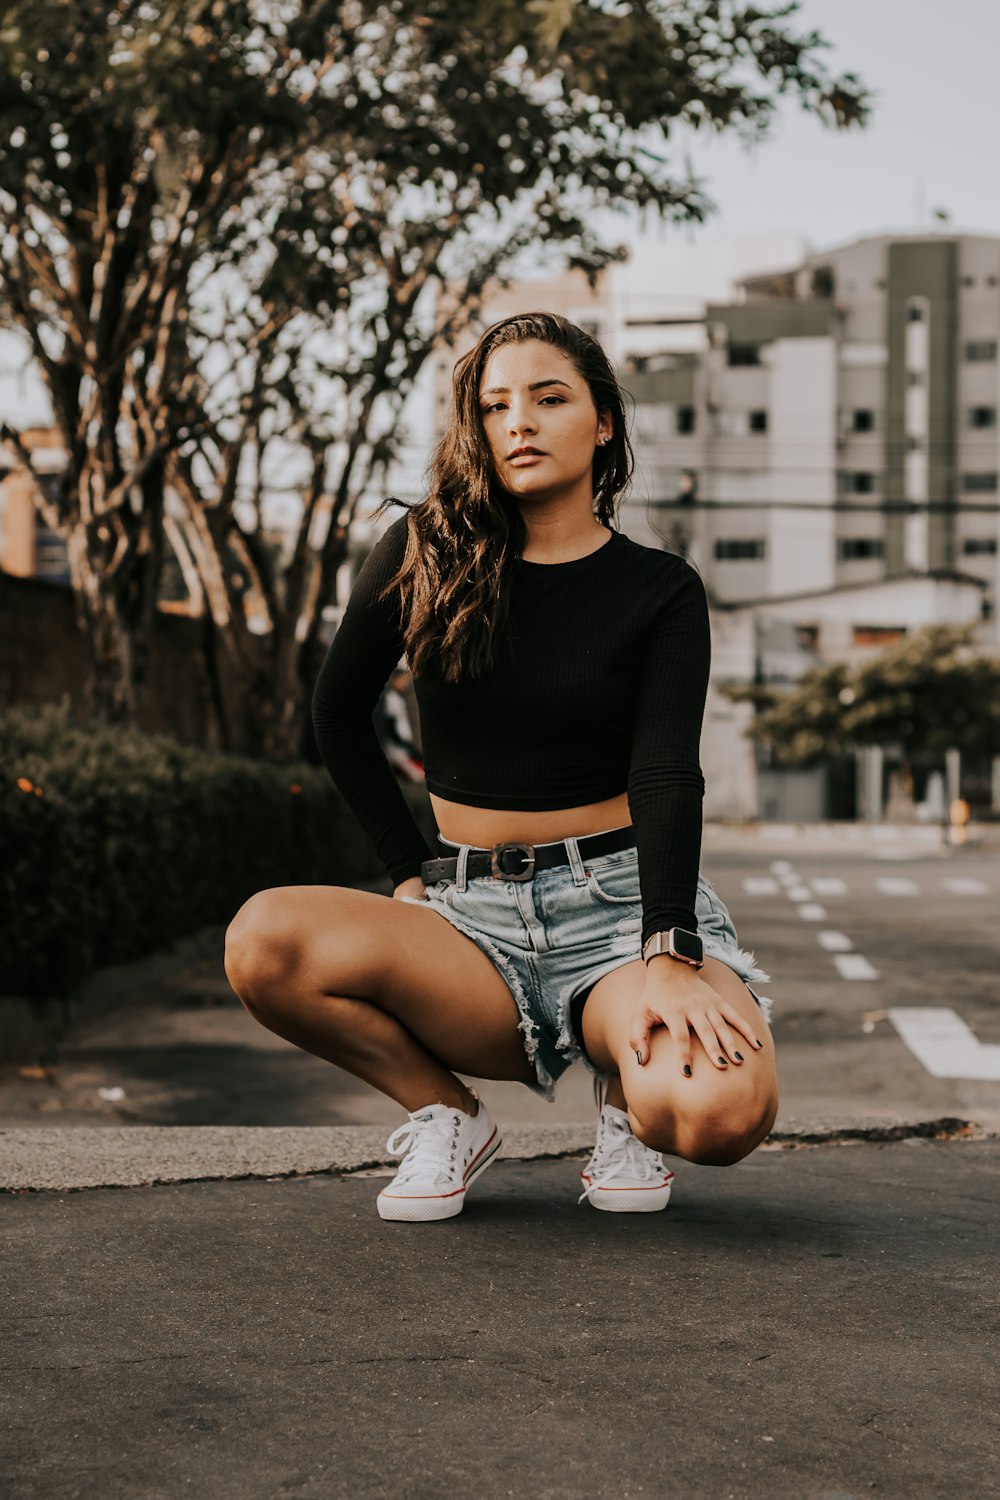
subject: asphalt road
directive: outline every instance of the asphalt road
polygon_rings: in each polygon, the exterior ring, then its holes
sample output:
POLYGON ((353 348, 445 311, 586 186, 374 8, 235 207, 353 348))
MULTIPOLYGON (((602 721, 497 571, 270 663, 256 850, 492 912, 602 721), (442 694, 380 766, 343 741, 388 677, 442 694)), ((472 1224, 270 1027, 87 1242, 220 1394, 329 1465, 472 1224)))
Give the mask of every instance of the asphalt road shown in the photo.
MULTIPOLYGON (((936 1077, 900 1033, 891 1013, 944 1009, 970 1030, 966 1052, 981 1064, 1000 1057, 1000 850, 947 849, 895 843, 866 849, 818 848, 814 840, 780 842, 708 830, 702 868, 731 909, 743 946, 752 949, 773 982, 761 988, 773 998, 782 1104, 778 1123, 821 1118, 962 1117, 1000 1126, 1000 1078, 936 1077)), ((174 952, 99 978, 120 1007, 67 1039, 33 1076, 10 1066, 0 1069, 0 1126, 143 1123, 154 1125, 306 1125, 399 1123, 400 1111, 393 1102, 259 1028, 236 1001, 221 970, 222 933, 209 930, 174 952)), ((511 1124, 552 1124, 589 1119, 593 1109, 589 1074, 576 1067, 560 1082, 558 1100, 551 1107, 517 1084, 484 1084, 481 1090, 495 1116, 511 1124)))

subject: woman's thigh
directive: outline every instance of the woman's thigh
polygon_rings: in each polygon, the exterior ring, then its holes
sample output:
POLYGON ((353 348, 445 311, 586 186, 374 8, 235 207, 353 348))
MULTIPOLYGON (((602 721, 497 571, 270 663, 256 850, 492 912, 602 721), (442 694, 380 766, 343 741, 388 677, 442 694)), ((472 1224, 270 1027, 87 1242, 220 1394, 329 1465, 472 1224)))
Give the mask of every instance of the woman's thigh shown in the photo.
POLYGON ((697 1142, 730 1134, 735 1147, 743 1139, 751 1150, 772 1126, 777 1103, 777 1081, 774 1045, 761 1009, 743 980, 719 959, 706 958, 702 975, 712 987, 749 1022, 762 1050, 744 1049, 744 1062, 721 1069, 711 1062, 698 1038, 692 1038, 692 1078, 682 1076, 672 1038, 664 1025, 655 1028, 649 1038, 649 1060, 640 1066, 629 1041, 633 1018, 642 1005, 646 966, 639 960, 625 965, 601 979, 591 992, 583 1012, 584 1041, 591 1060, 603 1070, 619 1073, 633 1123, 640 1123, 653 1135, 671 1135, 673 1143, 660 1147, 701 1160, 697 1142))
POLYGON ((258 892, 239 912, 227 932, 226 970, 235 991, 253 1009, 265 1014, 321 1005, 338 997, 366 1000, 393 1016, 449 1069, 475 1076, 533 1083, 536 1075, 523 1049, 517 1005, 507 983, 484 951, 429 906, 339 886, 289 886, 258 892))

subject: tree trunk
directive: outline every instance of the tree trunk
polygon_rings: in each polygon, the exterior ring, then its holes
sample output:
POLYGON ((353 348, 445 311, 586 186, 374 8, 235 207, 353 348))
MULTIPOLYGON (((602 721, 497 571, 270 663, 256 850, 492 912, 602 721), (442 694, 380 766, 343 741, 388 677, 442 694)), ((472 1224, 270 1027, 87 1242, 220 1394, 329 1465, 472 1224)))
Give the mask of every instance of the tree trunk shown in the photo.
POLYGON ((85 527, 78 523, 69 533, 67 545, 78 627, 87 640, 89 649, 88 710, 90 719, 109 724, 135 724, 135 662, 132 635, 112 581, 105 576, 99 562, 89 554, 85 527))

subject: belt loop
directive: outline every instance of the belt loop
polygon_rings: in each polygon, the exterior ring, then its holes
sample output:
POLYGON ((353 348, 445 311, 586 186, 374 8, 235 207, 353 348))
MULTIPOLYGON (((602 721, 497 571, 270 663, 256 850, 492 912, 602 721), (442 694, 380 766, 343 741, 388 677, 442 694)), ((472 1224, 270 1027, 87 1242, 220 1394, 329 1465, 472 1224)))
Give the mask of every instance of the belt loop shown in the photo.
POLYGON ((567 837, 564 841, 574 879, 574 883, 578 886, 586 884, 587 878, 576 837, 567 837))
POLYGON ((472 846, 461 844, 458 849, 456 873, 456 891, 463 894, 467 888, 467 865, 472 846))

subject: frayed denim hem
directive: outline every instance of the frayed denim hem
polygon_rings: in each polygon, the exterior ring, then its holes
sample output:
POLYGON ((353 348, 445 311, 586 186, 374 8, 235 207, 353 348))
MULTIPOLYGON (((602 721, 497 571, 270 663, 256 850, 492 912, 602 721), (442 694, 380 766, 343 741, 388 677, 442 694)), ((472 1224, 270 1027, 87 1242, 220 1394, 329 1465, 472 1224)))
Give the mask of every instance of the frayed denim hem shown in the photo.
MULTIPOLYGON (((434 903, 432 909, 436 910, 458 931, 469 938, 491 959, 510 989, 519 1013, 519 1028, 525 1053, 536 1074, 537 1084, 526 1083, 525 1086, 551 1103, 555 1098, 555 1083, 538 1054, 540 1027, 531 1014, 520 979, 510 961, 492 941, 484 935, 467 927, 455 919, 454 915, 440 904, 434 903)), ((422 898, 400 897, 405 903, 425 906, 432 904, 422 898)))
MULTIPOLYGON (((770 983, 770 976, 758 966, 753 952, 729 944, 717 943, 710 939, 704 939, 704 956, 715 958, 726 964, 750 988, 751 983, 770 983)), ((757 995, 756 990, 750 990, 760 1007, 765 1020, 770 1025, 772 1018, 773 1003, 770 997, 757 995)))

